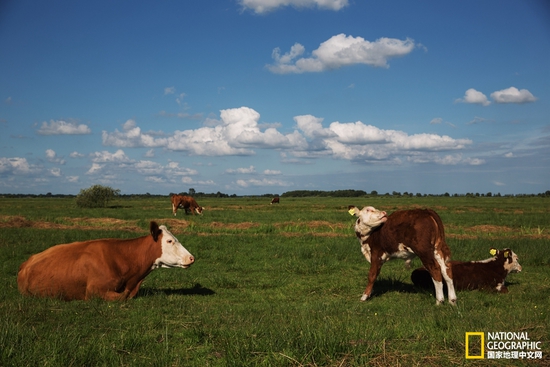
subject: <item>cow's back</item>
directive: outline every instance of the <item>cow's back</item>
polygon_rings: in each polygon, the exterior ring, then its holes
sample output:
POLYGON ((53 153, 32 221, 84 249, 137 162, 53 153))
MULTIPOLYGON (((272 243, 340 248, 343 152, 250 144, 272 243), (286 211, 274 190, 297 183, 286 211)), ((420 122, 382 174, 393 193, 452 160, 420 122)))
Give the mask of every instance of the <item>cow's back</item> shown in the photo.
POLYGON ((89 241, 87 242, 78 242, 53 246, 40 253, 33 255, 25 262, 20 267, 17 279, 19 291, 23 294, 45 297, 57 297, 68 300, 73 299, 84 299, 86 287, 82 287, 87 281, 90 269, 94 261, 100 260, 97 256, 101 253, 97 251, 97 241, 89 241), (96 249, 90 249, 90 246, 96 247, 96 249))
POLYGON ((444 228, 441 220, 439 216, 435 211, 428 209, 414 209, 410 210, 397 211, 388 216, 387 221, 372 233, 368 240, 375 241, 383 247, 386 252, 390 253, 395 250, 394 247, 402 244, 413 249, 418 256, 424 251, 428 251, 432 254, 434 248, 429 246, 425 246, 425 244, 432 244, 442 249, 447 258, 451 256, 445 241, 444 228))
POLYGON ((76 287, 78 283, 87 282, 83 273, 87 268, 85 258, 90 255, 85 249, 91 244, 88 242, 77 242, 69 244, 56 245, 40 253, 31 256, 26 262, 21 265, 18 275, 18 287, 21 293, 30 295, 41 296, 53 296, 65 299, 80 299, 85 298, 81 287, 76 287))

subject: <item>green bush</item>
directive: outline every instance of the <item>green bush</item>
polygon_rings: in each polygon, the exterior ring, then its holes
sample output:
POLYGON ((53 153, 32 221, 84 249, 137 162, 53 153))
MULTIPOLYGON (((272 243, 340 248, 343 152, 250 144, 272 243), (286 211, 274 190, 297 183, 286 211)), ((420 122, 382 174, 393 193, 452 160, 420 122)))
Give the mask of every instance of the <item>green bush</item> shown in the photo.
POLYGON ((111 187, 99 185, 95 185, 87 189, 81 189, 80 193, 76 197, 76 205, 81 208, 102 208, 106 207, 109 201, 110 201, 120 194, 120 190, 111 188, 111 187))

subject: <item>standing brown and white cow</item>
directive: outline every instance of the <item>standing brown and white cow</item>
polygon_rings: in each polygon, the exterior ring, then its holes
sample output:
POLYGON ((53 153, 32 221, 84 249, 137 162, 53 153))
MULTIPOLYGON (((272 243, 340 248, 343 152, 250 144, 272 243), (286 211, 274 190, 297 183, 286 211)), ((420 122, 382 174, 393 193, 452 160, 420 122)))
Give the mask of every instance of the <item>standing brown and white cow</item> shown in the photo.
POLYGON ((194 216, 195 212, 201 215, 204 208, 199 206, 195 200, 195 199, 189 196, 179 195, 172 195, 171 198, 172 207, 173 211, 173 215, 176 216, 177 210, 179 208, 184 208, 186 215, 190 211, 194 216))
POLYGON ((194 258, 166 228, 151 221, 149 235, 133 239, 101 239, 57 245, 32 256, 20 266, 17 278, 18 288, 22 294, 40 297, 60 298, 66 300, 86 300, 97 297, 110 301, 131 299, 136 295, 145 277, 153 270, 159 268, 187 268, 195 262, 194 258))
MULTIPOLYGON (((518 260, 518 256, 510 249, 499 250, 491 248, 490 253, 494 256, 485 260, 464 262, 460 261, 450 261, 452 267, 455 290, 475 290, 475 289, 495 291, 501 293, 507 293, 508 290, 505 284, 505 279, 509 273, 521 272, 522 268, 518 260)), ((414 285, 422 288, 433 289, 433 285, 430 279, 429 272, 424 268, 420 268, 413 271, 411 275, 411 279, 414 285)))
POLYGON ((451 252, 445 241, 444 227, 438 214, 432 210, 426 209, 420 209, 397 211, 388 216, 385 211, 380 211, 371 206, 367 206, 360 210, 354 206, 349 206, 349 213, 356 216, 355 233, 361 245, 361 250, 365 257, 371 264, 369 272, 368 283, 361 300, 365 301, 371 296, 373 285, 380 272, 382 265, 387 261, 394 258, 409 260, 417 255, 430 274, 435 287, 436 304, 444 302, 443 281, 447 284, 449 303, 456 304, 456 296, 453 284, 452 270, 449 264, 451 252))
POLYGON ((280 202, 280 198, 278 197, 274 197, 271 201, 270 205, 271 204, 272 204, 276 203, 279 204, 280 202))

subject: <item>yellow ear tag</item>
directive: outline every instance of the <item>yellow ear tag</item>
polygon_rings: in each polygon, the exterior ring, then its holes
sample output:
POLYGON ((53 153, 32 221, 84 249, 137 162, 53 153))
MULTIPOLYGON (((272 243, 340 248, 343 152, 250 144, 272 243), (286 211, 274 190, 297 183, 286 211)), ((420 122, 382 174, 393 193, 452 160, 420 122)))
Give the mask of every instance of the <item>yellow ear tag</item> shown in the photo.
POLYGON ((490 250, 490 254, 493 256, 496 255, 497 251, 497 250, 493 248, 493 249, 490 250))
POLYGON ((354 216, 355 214, 355 208, 351 208, 348 212, 350 215, 354 216))
POLYGON ((509 252, 507 251, 505 251, 504 254, 504 258, 507 258, 509 256, 509 252))

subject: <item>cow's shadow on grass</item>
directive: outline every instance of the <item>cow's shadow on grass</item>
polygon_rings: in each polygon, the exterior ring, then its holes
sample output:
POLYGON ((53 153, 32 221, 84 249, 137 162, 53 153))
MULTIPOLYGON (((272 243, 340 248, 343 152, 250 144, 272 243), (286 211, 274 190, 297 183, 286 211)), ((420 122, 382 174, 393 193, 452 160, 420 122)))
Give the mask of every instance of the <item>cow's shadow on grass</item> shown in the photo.
POLYGON ((380 277, 376 280, 374 284, 372 293, 371 298, 377 297, 385 294, 394 292, 401 293, 426 293, 427 290, 416 287, 412 284, 404 282, 398 279, 380 277))
POLYGON ((155 289, 147 288, 143 288, 138 291, 137 297, 146 297, 152 295, 158 294, 173 295, 183 295, 190 296, 188 295, 206 296, 210 296, 216 294, 216 292, 208 288, 204 287, 201 284, 197 283, 191 288, 171 289, 165 289, 153 288, 155 289))

